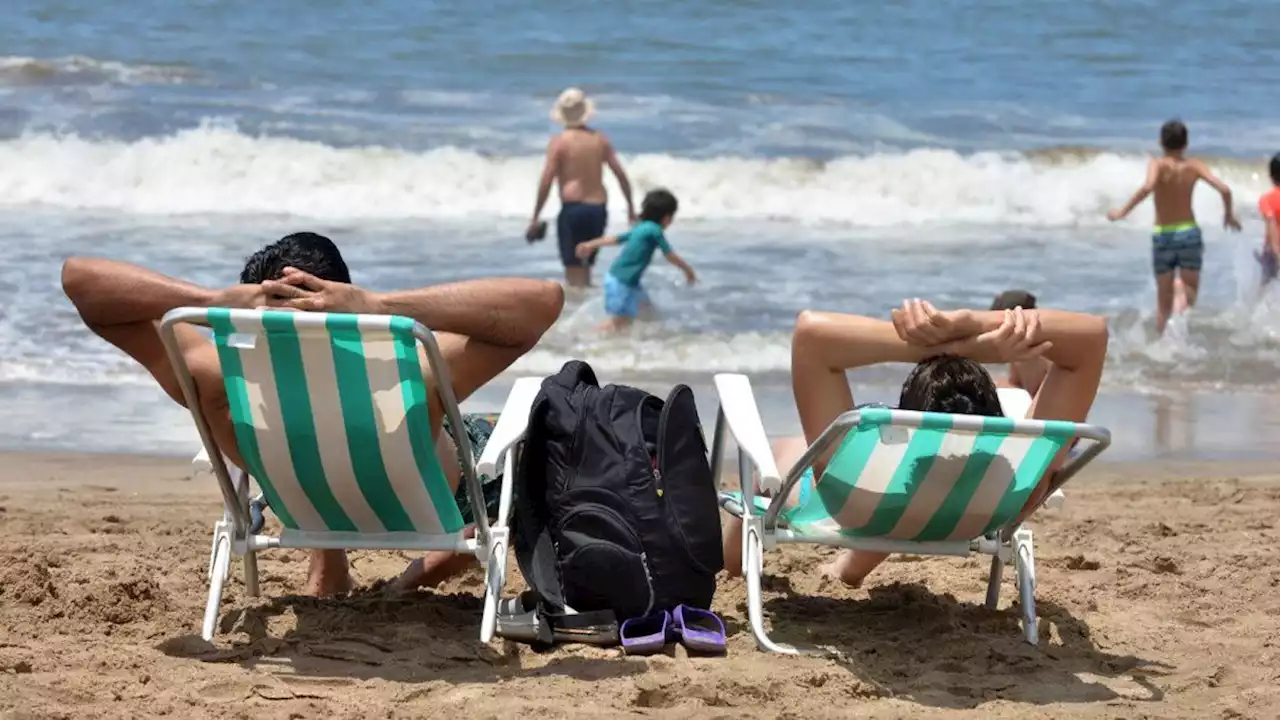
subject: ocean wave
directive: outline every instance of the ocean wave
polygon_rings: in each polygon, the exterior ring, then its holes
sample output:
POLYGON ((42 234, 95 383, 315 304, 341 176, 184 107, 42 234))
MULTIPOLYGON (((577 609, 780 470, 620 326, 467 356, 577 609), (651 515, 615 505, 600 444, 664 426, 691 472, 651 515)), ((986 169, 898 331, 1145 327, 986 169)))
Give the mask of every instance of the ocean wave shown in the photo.
MULTIPOLYGON (((419 152, 384 146, 340 147, 284 137, 257 137, 211 123, 167 136, 129 142, 33 132, 0 142, 0 204, 117 211, 140 214, 283 214, 317 218, 423 218, 524 217, 541 164, 540 156, 497 157, 448 146, 419 152)), ((798 158, 727 157, 696 159, 653 153, 623 158, 638 191, 658 186, 670 187, 681 198, 681 218, 749 221, 774 220, 804 224, 879 227, 941 223, 1023 224, 1037 226, 1069 226, 1104 223, 1103 212, 1129 195, 1143 176, 1144 157, 1096 150, 1060 148, 1033 152, 985 152, 966 154, 940 148, 851 156, 826 161, 798 158)), ((1268 187, 1259 166, 1222 159, 1215 164, 1245 205, 1268 187)), ((1196 204, 1208 217, 1218 213, 1216 197, 1200 192, 1196 204)))
MULTIPOLYGON (((1104 391, 1157 392, 1184 390, 1271 390, 1280 368, 1280 297, 1255 306, 1238 305, 1219 311, 1196 311, 1173 320, 1163 339, 1152 339, 1150 314, 1129 309, 1110 317, 1111 335, 1103 384, 1104 391)), ((515 362, 505 374, 506 378, 553 375, 570 359, 587 360, 605 382, 639 382, 656 379, 668 382, 701 382, 720 372, 746 373, 761 383, 788 385, 791 359, 791 332, 778 330, 738 333, 698 333, 672 330, 661 324, 639 323, 630 335, 602 335, 576 317, 562 318, 537 347, 515 362)), ((144 370, 120 354, 105 348, 95 347, 76 352, 75 356, 39 357, 28 352, 0 360, 0 383, 31 383, 74 386, 153 386, 153 380, 144 370)), ((905 378, 904 366, 888 365, 859 370, 850 376, 856 384, 893 389, 905 378)))
POLYGON ((89 57, 73 55, 61 58, 43 59, 19 56, 0 57, 0 86, 93 85, 112 83, 131 85, 183 84, 196 79, 199 74, 192 69, 178 64, 152 64, 97 60, 89 57))

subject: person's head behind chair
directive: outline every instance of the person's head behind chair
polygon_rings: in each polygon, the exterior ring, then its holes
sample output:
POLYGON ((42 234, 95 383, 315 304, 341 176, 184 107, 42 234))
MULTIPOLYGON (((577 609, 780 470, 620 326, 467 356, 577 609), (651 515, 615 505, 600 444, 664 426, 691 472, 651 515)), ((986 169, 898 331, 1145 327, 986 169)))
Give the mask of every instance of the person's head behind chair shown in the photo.
POLYGON ((669 225, 678 209, 678 201, 672 193, 664 189, 656 189, 647 193, 643 200, 640 216, 640 220, 656 222, 664 227, 669 225))
POLYGON ((323 280, 351 284, 349 270, 336 245, 327 237, 311 232, 301 232, 288 235, 262 248, 247 259, 240 276, 241 284, 256 284, 268 280, 279 280, 283 275, 284 268, 291 267, 301 270, 323 280))
POLYGON ((1036 309, 1036 299, 1035 295, 1024 290, 1007 290, 996 296, 990 308, 993 311, 1012 310, 1020 307, 1025 310, 1036 309))
POLYGON ((1280 153, 1276 153, 1271 159, 1269 165, 1269 175, 1274 185, 1280 186, 1280 153))
POLYGON ((1160 135, 1160 142, 1163 149, 1167 151, 1175 152, 1185 150, 1188 145, 1188 130, 1184 123, 1175 119, 1167 121, 1161 128, 1160 135))
POLYGON ((904 410, 999 417, 1003 415, 995 383, 990 375, 980 363, 955 355, 944 354, 925 359, 916 365, 902 386, 898 407, 904 410))

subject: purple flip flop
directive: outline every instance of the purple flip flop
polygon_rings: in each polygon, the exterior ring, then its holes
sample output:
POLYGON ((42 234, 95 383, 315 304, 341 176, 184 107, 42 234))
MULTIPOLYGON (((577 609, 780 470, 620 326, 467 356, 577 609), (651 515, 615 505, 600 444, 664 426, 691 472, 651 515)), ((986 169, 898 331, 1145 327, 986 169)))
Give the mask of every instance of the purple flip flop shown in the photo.
POLYGON ((681 604, 672 612, 673 624, 673 632, 688 650, 708 654, 726 654, 726 634, 723 622, 716 614, 710 611, 681 604))
POLYGON ((622 623, 619 633, 624 654, 631 655, 648 655, 663 651, 671 630, 671 616, 666 610, 643 617, 628 619, 622 623))

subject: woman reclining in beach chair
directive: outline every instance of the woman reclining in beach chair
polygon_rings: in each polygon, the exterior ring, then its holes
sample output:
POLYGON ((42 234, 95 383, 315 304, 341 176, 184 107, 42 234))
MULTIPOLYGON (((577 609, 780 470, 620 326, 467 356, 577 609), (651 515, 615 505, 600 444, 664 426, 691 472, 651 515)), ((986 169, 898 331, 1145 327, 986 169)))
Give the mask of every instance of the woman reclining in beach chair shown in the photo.
MULTIPOLYGON (((1075 440, 1093 440, 1091 449, 1057 478, 1063 481, 1110 442, 1105 430, 1082 425, 1096 396, 1109 338, 1104 318, 1055 310, 939 311, 925 301, 909 300, 892 313, 892 322, 854 315, 805 311, 797 319, 792 348, 793 389, 805 437, 775 441, 771 457, 759 458, 763 431, 755 415, 749 384, 743 376, 717 376, 722 406, 714 450, 717 461, 723 453, 723 426, 727 425, 747 459, 744 470, 754 464, 766 492, 781 485, 777 468, 809 468, 793 482, 781 516, 765 514, 766 500, 747 498, 767 527, 759 528, 766 551, 777 538, 772 523, 797 525, 788 540, 850 546, 825 571, 855 588, 888 556, 868 546, 896 547, 914 542, 961 540, 963 555, 970 539, 994 532, 986 523, 997 523, 1010 536, 994 538, 1004 549, 990 554, 1008 555, 1013 531, 1059 485, 1053 479, 1075 440), (1051 365, 1031 404, 1030 421, 965 419, 958 416, 1002 417, 1002 408, 994 381, 980 363, 1008 363, 1042 356, 1051 365), (891 362, 916 364, 901 389, 899 408, 916 414, 864 409, 858 414, 845 373, 850 369, 891 362), (951 487, 986 482, 982 503, 964 502, 951 487), (845 458, 832 487, 816 490, 834 455, 845 458), (946 450, 964 456, 984 456, 979 462, 935 462, 946 450), (887 471, 891 477, 867 483, 866 476, 887 471), (923 430, 920 443, 893 437, 914 437, 923 430), (898 462, 887 468, 887 457, 896 453, 898 462), (858 449, 855 436, 872 444, 858 449), (873 459, 885 444, 893 449, 873 459), (973 536, 959 538, 972 524, 973 536), (1035 422, 1043 417, 1066 422, 1035 422), (912 495, 929 495, 917 504, 912 495)), ((733 575, 743 569, 742 517, 730 517, 725 526, 725 567, 733 575)), ((725 509, 741 515, 743 498, 730 495, 725 509)), ((1029 532, 1024 539, 1030 566, 1029 532)))

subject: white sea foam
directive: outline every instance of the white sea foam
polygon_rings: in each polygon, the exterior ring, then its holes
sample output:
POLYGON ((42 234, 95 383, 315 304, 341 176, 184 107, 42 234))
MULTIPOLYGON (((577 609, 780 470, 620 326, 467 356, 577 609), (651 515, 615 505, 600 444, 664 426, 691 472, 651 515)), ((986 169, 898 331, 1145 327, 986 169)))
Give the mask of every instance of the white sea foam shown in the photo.
MULTIPOLYGON (((492 157, 450 146, 419 152, 376 146, 344 148, 284 137, 252 137, 225 126, 208 124, 172 135, 129 142, 32 133, 0 142, 0 204, 117 211, 140 214, 277 213, 319 218, 423 218, 520 217, 528 213, 532 186, 540 169, 541 157, 492 157)), ((682 219, 749 220, 770 219, 807 224, 876 227, 909 226, 934 223, 964 223, 1072 226, 1104 223, 1103 212, 1129 194, 1143 175, 1143 157, 1095 152, 960 154, 951 150, 925 149, 906 152, 841 157, 828 162, 792 158, 770 159, 732 157, 693 159, 653 153, 623 158, 639 189, 667 186, 681 196, 682 219)), ((1269 183, 1251 166, 1224 161, 1219 168, 1247 207, 1269 183)), ((1200 192, 1196 205, 1208 218, 1218 213, 1217 198, 1200 192)))

